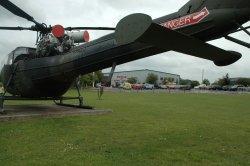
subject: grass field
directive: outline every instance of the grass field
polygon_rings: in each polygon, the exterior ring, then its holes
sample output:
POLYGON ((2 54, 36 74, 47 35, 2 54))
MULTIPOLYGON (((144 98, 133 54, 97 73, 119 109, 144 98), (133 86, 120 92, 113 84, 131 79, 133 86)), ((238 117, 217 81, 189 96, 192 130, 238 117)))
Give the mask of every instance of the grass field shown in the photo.
MULTIPOLYGON (((0 165, 87 165, 250 165, 250 95, 244 94, 233 95, 219 94, 196 94, 138 93, 132 93, 106 92, 103 97, 103 100, 97 100, 97 96, 96 92, 87 91, 84 95, 89 105, 93 105, 97 108, 112 109, 114 113, 98 116, 84 116, 57 118, 42 118, 5 122, 0 122, 0 165)), ((68 93, 72 95, 76 92, 72 91, 68 93)), ((22 102, 19 104, 24 104, 28 102, 22 102)), ((17 104, 13 102, 11 104, 17 104)))

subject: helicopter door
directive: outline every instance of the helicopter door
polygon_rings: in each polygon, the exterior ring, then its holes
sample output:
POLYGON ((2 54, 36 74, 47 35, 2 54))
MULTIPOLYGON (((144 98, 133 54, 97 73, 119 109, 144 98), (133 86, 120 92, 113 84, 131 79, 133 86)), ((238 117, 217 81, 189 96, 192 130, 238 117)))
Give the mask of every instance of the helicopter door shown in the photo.
POLYGON ((179 11, 180 16, 182 16, 196 12, 201 8, 205 1, 206 0, 192 0, 190 1, 183 6, 179 11))

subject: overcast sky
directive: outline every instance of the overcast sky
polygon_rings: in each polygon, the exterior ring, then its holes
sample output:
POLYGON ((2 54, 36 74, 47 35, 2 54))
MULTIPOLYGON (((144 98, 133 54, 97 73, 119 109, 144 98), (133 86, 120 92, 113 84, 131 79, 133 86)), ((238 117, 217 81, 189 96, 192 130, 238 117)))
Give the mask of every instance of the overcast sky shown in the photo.
MULTIPOLYGON (((60 24, 64 26, 106 26, 115 27, 119 20, 131 13, 145 13, 152 16, 154 19, 171 13, 176 11, 189 0, 135 0, 137 1, 131 0, 78 0, 10 0, 16 4, 40 22, 44 22, 49 25, 60 24)), ((250 50, 246 48, 230 42, 224 39, 212 41, 210 43, 227 50, 234 50, 243 54, 242 59, 232 65, 225 67, 217 67, 212 62, 194 57, 174 52, 168 52, 132 62, 121 65, 116 68, 116 71, 140 69, 148 69, 179 74, 183 78, 201 80, 201 75, 203 68, 205 71, 205 78, 207 78, 211 81, 213 81, 227 73, 232 77, 250 77, 250 50)), ((0 53, 2 61, 6 59, 6 55, 18 46, 29 46, 33 47, 36 39, 36 33, 27 31, 0 31, 0 53)), ((0 8, 0 26, 31 26, 31 23, 14 15, 1 7, 0 8)), ((107 33, 102 31, 90 31, 91 39, 95 39, 107 33)), ((231 35, 248 42, 250 42, 250 38, 242 32, 231 35)), ((250 23, 245 24, 250 26, 250 23)), ((105 71, 109 71, 107 68, 105 71)))

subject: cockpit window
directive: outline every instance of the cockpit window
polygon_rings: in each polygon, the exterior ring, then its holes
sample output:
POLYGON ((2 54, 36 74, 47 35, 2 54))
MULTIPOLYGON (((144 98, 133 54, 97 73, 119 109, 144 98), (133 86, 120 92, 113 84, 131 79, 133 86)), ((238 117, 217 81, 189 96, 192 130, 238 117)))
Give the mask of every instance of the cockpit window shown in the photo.
POLYGON ((8 57, 7 64, 10 65, 16 61, 21 60, 25 58, 27 58, 32 57, 35 53, 36 50, 33 48, 23 47, 19 47, 17 48, 9 54, 8 53, 8 57))
POLYGON ((12 64, 14 55, 13 54, 13 50, 12 52, 8 54, 8 59, 6 64, 9 65, 11 65, 12 64))
POLYGON ((15 60, 17 56, 21 55, 28 54, 27 48, 23 47, 19 47, 21 48, 16 48, 18 49, 14 50, 14 58, 15 60))

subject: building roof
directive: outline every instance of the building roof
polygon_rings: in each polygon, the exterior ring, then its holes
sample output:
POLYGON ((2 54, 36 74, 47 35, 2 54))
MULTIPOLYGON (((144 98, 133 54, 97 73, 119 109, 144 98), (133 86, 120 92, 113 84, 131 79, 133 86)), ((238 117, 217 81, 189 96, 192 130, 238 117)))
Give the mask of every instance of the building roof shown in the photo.
MULTIPOLYGON (((181 75, 169 73, 160 71, 145 69, 140 69, 142 70, 137 70, 123 71, 118 71, 113 73, 119 73, 130 72, 143 71, 156 72, 166 74, 178 76, 179 76, 181 75)), ((105 74, 110 74, 108 73, 102 73, 105 74)))

